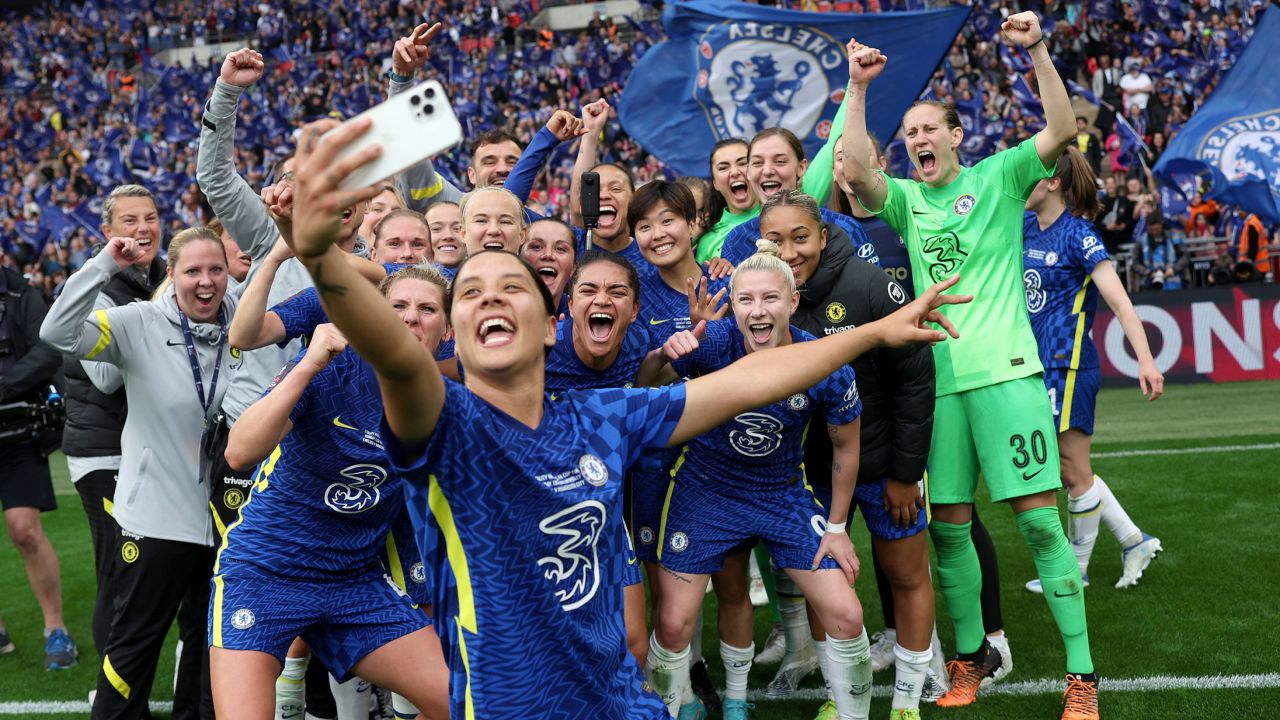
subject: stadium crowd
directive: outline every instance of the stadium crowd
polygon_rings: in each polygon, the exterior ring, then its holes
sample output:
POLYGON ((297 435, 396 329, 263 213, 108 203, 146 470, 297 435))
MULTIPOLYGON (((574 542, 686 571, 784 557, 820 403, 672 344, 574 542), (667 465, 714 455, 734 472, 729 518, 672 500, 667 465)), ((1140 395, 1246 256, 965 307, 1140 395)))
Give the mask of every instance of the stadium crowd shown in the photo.
MULTIPOLYGON (((101 657, 92 717, 143 718, 168 626, 179 625, 174 717, 211 717, 213 705, 254 715, 365 717, 370 683, 393 691, 396 716, 705 717, 705 705, 747 720, 746 679, 752 663, 781 663, 767 695, 785 699, 819 669, 830 693, 819 718, 866 719, 874 670, 894 666, 893 720, 919 720, 921 699, 959 708, 1013 668, 1000 614, 995 549, 972 506, 979 477, 1015 518, 1065 654, 1064 720, 1098 720, 1097 683, 1083 607, 1089 560, 1102 523, 1123 550, 1118 590, 1136 585, 1162 545, 1136 525, 1088 464, 1100 370, 1088 331, 1100 299, 1114 311, 1137 358, 1141 391, 1156 400, 1164 383, 1112 258, 1133 243, 1130 271, 1142 288, 1176 289, 1193 281, 1185 234, 1267 243, 1257 218, 1192 197, 1184 210, 1152 183, 1150 166, 1247 41, 1258 10, 1204 0, 1178 16, 1103 3, 1060 3, 1047 18, 1009 4, 977 6, 928 89, 903 117, 903 137, 882 148, 866 131, 867 92, 887 63, 878 48, 847 42, 849 86, 832 133, 811 160, 788 129, 719 142, 707 158, 712 179, 674 178, 627 135, 609 102, 660 34, 649 7, 636 19, 593 18, 579 33, 533 29, 534 4, 376 2, 151 7, 93 1, 4 19, 16 41, 5 50, 0 227, 4 240, 0 398, 23 408, 62 408, 54 376, 66 376, 67 418, 60 442, 92 528, 98 585, 92 640, 101 657), (334 159, 365 128, 339 123, 426 75, 446 84, 467 145, 368 187, 342 188, 344 177, 378 152, 334 159), (886 631, 871 642, 853 586, 859 564, 845 525, 856 507, 871 531, 886 631), (756 656, 746 551, 755 540, 776 629, 756 656), (725 696, 711 688, 701 650, 703 596, 714 576, 725 696), (253 45, 201 63, 161 63, 155 53, 247 36, 253 45), (955 634, 955 659, 945 665, 934 621, 928 539, 955 634), (884 278, 877 242, 908 248, 912 291, 884 278), (511 672, 541 667, 544 687, 514 696, 511 672), (582 199, 587 171, 598 181, 598 208, 582 199), (1071 521, 1062 527, 1056 493, 1066 488, 1071 521)), ((46 669, 69 668, 79 657, 56 602, 57 564, 37 517, 55 506, 42 434, 0 444, 4 512, 46 616, 46 669)), ((908 3, 848 4, 849 10, 895 9, 908 3)))
MULTIPOLYGON (((430 65, 446 82, 468 137, 499 126, 526 142, 557 108, 580 106, 617 92, 637 59, 663 37, 655 19, 597 18, 582 32, 536 31, 529 23, 537 6, 521 1, 504 10, 477 2, 239 3, 221 0, 210 5, 165 4, 143 11, 122 3, 85 3, 83 12, 67 12, 60 3, 33 15, 4 17, 3 29, 17 39, 0 58, 5 85, 0 105, 0 264, 20 269, 51 298, 55 288, 85 260, 99 238, 96 218, 103 189, 134 178, 148 183, 166 211, 166 238, 197 220, 210 220, 210 210, 194 180, 194 151, 200 106, 214 82, 220 57, 199 65, 179 52, 173 67, 145 62, 155 52, 229 38, 252 37, 272 66, 263 82, 244 100, 235 161, 255 187, 292 145, 291 133, 300 123, 334 111, 349 117, 378 101, 392 40, 384 31, 425 16, 446 18, 447 27, 434 44, 430 65)), ((1147 172, 1248 39, 1262 2, 1198 0, 1172 17, 1161 17, 1139 3, 1073 2, 1054 4, 1055 64, 1099 109, 1084 114, 1079 144, 1098 176, 1105 179, 1102 229, 1111 251, 1133 242, 1135 262, 1148 276, 1177 265, 1179 280, 1190 282, 1185 236, 1231 238, 1222 251, 1235 257, 1245 216, 1197 198, 1195 188, 1158 189, 1147 172), (1170 218, 1151 233, 1153 211, 1170 218)), ((994 24, 1017 3, 978 4, 925 95, 955 102, 969 134, 964 156, 971 162, 1028 137, 1044 123, 1027 81, 1028 65, 992 40, 994 24)), ((641 182, 664 175, 663 165, 632 141, 614 115, 606 127, 602 157, 624 164, 641 182)), ((573 147, 561 145, 529 201, 542 213, 564 215, 573 147)), ((442 173, 460 187, 469 158, 466 152, 454 152, 436 161, 442 173)), ((813 9, 868 11, 906 7, 911 3, 823 4, 813 9)), ((891 167, 910 173, 900 139, 889 145, 891 167)))

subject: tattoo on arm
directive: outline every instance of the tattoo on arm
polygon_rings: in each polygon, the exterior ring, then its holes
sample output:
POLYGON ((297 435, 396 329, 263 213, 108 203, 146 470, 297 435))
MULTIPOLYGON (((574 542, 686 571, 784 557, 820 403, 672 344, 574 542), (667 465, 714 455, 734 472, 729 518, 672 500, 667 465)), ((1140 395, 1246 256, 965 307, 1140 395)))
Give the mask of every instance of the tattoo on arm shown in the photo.
POLYGON ((841 463, 837 461, 832 463, 832 469, 833 473, 838 474, 842 472, 843 467, 841 463))
POLYGON ((345 286, 331 283, 326 283, 323 278, 323 263, 317 263, 314 274, 314 281, 317 291, 322 294, 334 295, 340 297, 345 295, 346 290, 345 286))

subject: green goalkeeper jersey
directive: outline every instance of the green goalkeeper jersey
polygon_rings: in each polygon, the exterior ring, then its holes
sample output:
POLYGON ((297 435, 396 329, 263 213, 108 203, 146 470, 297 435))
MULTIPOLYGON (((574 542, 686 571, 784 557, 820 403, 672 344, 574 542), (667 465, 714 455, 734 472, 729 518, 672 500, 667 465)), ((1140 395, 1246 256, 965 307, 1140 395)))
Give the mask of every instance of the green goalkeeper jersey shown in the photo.
POLYGON ((903 239, 909 253, 917 297, 932 284, 959 273, 962 279, 948 292, 975 295, 972 303, 942 306, 942 313, 955 325, 961 337, 934 345, 937 395, 947 395, 1043 372, 1029 319, 1023 280, 1023 220, 1026 201, 1038 181, 1053 174, 1040 160, 1032 138, 962 170, 952 182, 938 189, 916 181, 887 178, 887 198, 879 214, 903 239))

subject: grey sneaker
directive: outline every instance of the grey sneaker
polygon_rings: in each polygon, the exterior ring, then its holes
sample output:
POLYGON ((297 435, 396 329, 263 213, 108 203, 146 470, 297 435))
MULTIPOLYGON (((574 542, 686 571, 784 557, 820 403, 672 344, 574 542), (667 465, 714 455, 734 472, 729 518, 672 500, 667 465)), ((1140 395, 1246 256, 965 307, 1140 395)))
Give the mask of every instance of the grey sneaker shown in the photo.
POLYGON ((796 691, 803 680, 819 668, 819 663, 815 648, 811 643, 806 650, 784 660, 782 666, 765 690, 765 696, 770 699, 783 699, 791 697, 796 691))
POLYGON ((65 629, 60 628, 52 631, 46 641, 46 649, 45 668, 50 671, 67 669, 77 665, 78 651, 74 642, 65 629))

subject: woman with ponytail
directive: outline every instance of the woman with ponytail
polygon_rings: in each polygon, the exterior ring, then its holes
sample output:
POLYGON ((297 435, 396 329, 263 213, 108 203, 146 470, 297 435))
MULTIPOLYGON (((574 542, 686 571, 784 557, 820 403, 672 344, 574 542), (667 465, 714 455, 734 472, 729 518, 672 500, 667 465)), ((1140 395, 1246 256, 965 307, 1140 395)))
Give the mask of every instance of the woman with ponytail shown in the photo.
MULTIPOLYGON (((1086 587, 1089 582, 1087 570, 1101 521, 1122 545, 1123 573, 1115 586, 1121 589, 1136 586, 1147 566, 1162 549, 1160 540, 1141 531, 1130 519, 1105 482, 1091 471, 1090 452, 1099 379, 1099 358, 1090 334, 1100 295, 1112 309, 1138 359, 1139 381, 1143 394, 1154 400, 1163 393, 1163 377, 1156 366, 1141 322, 1091 220, 1100 208, 1095 177, 1084 156, 1073 145, 1063 153, 1052 176, 1039 182, 1028 199, 1024 228, 1024 276, 1028 308, 1056 424, 1063 483, 1068 492, 1068 535, 1086 587)), ((1043 593, 1039 579, 1026 583, 1028 591, 1043 593)))

